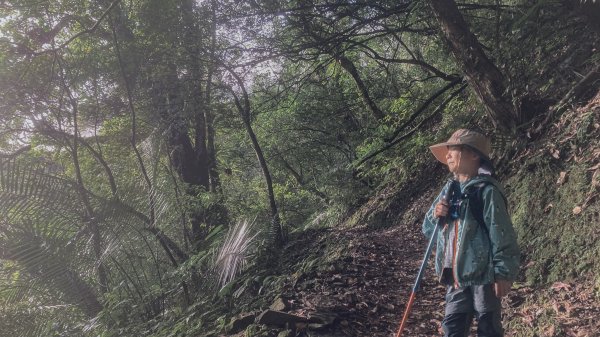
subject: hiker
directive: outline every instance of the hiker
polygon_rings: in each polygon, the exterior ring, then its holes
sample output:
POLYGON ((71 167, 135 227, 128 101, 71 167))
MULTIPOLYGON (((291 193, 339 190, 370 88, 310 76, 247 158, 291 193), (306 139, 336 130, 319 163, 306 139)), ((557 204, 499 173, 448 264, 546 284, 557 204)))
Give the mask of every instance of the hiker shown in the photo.
POLYGON ((447 286, 445 314, 442 324, 445 337, 468 336, 473 318, 477 319, 477 333, 479 337, 490 337, 503 336, 501 321, 501 298, 508 293, 518 273, 520 256, 517 240, 508 212, 503 190, 499 183, 491 176, 493 168, 490 158, 491 147, 490 140, 482 134, 472 130, 460 129, 453 134, 447 142, 429 146, 436 159, 448 166, 449 171, 454 175, 453 181, 442 190, 427 213, 423 225, 423 233, 430 238, 439 218, 444 218, 443 227, 437 240, 436 257, 436 272, 441 282, 447 286), (450 200, 446 200, 448 195, 454 195, 450 200))

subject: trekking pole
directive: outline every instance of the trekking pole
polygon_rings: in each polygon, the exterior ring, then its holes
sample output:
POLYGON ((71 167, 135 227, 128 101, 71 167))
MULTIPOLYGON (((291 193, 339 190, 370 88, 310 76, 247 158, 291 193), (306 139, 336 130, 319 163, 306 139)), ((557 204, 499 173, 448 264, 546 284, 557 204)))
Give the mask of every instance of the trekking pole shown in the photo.
MULTIPOLYGON (((399 329, 395 337, 401 337, 403 331, 405 327, 408 317, 413 305, 416 295, 417 291, 419 290, 422 279, 430 256, 434 245, 437 239, 439 228, 442 227, 446 217, 440 217, 435 227, 430 239, 423 261, 421 265, 415 282, 412 289, 399 329)), ((447 197, 446 200, 451 200, 451 196, 450 196, 454 190, 452 184, 455 182, 449 182, 448 189, 446 195, 450 197, 447 197)))

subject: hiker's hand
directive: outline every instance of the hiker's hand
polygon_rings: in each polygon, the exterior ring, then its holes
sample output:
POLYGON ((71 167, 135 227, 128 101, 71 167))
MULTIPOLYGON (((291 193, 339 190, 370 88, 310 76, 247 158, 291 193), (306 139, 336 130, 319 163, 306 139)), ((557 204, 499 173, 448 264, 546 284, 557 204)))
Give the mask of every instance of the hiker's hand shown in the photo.
POLYGON ((434 215, 437 219, 438 218, 447 216, 449 207, 449 203, 444 196, 435 206, 434 215))
POLYGON ((496 296, 496 297, 501 298, 508 294, 510 291, 512 286, 512 282, 507 280, 497 280, 494 284, 494 289, 496 296))

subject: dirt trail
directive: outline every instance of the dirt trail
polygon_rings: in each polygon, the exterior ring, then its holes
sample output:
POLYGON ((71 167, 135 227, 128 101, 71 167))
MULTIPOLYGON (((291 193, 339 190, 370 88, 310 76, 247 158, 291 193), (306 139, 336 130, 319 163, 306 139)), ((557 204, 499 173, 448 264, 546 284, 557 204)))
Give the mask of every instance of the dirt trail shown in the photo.
MULTIPOLYGON (((332 262, 330 270, 306 274, 287 289, 291 296, 293 312, 308 316, 315 313, 330 313, 338 318, 333 328, 298 335, 303 336, 357 336, 390 337, 395 335, 427 244, 419 225, 408 226, 403 225, 384 230, 370 230, 362 227, 346 230, 336 230, 330 233, 336 241, 348 243, 340 258, 332 262)), ((503 322, 507 337, 536 336, 544 337, 561 336, 586 337, 600 336, 600 298, 595 294, 594 279, 582 278, 568 282, 560 282, 535 288, 519 284, 503 301, 503 322)), ((422 285, 403 336, 443 336, 440 327, 444 309, 444 287, 438 283, 434 274, 433 261, 431 256, 422 285)), ((473 327, 471 336, 477 336, 473 327)))
MULTIPOLYGON (((347 247, 338 261, 333 262, 329 271, 306 275, 295 284, 295 297, 292 301, 296 313, 303 314, 314 312, 331 312, 339 316, 335 331, 324 332, 318 336, 394 336, 420 264, 427 243, 420 231, 420 225, 414 227, 400 226, 385 230, 369 230, 365 228, 359 228, 331 233, 338 242, 348 242, 347 247)), ((410 317, 404 336, 431 336, 438 335, 439 323, 443 316, 443 298, 444 288, 436 281, 430 259, 430 264, 410 317)))

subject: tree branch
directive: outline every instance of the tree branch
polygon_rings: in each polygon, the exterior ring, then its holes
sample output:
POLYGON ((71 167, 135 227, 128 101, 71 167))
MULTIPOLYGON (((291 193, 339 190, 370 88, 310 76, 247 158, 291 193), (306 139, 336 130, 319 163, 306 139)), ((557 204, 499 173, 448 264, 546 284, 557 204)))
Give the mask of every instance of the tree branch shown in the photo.
POLYGON ((433 113, 424 119, 420 122, 410 131, 403 135, 388 143, 378 150, 377 150, 362 158, 355 166, 357 167, 385 151, 391 148, 398 143, 414 134, 424 123, 430 120, 441 111, 442 111, 449 102, 457 95, 465 89, 469 85, 466 83, 454 92, 441 104, 437 107, 433 113))
POLYGON ((392 136, 384 139, 387 142, 391 142, 409 125, 434 101, 441 95, 462 81, 462 78, 457 78, 439 90, 430 97, 416 110, 413 113, 406 122, 405 122, 395 130, 392 136))
POLYGON ((19 149, 12 153, 1 153, 0 151, 0 159, 12 159, 18 156, 23 153, 28 151, 31 149, 31 145, 27 145, 19 149))
POLYGON ((52 138, 56 139, 57 136, 60 136, 64 138, 78 138, 77 142, 84 146, 103 168, 107 175, 112 193, 114 197, 117 193, 117 188, 115 179, 112 171, 105 160, 102 155, 87 142, 83 137, 71 134, 61 130, 56 130, 49 125, 41 124, 46 128, 39 128, 38 126, 38 131, 52 138))
POLYGON ((83 35, 93 33, 99 26, 102 21, 107 17, 110 12, 121 0, 114 0, 110 5, 103 13, 97 21, 89 28, 84 30, 77 33, 61 44, 57 48, 47 49, 37 51, 33 51, 32 55, 33 54, 37 56, 43 54, 56 52, 66 47, 72 42, 83 35))
POLYGON ((454 81, 459 77, 455 75, 450 75, 443 72, 431 65, 423 61, 421 61, 415 58, 411 59, 404 59, 388 58, 380 56, 377 52, 362 42, 355 41, 350 42, 355 45, 359 46, 367 50, 370 54, 365 52, 366 55, 373 59, 390 63, 407 64, 416 65, 420 67, 426 71, 443 79, 447 81, 454 81))

